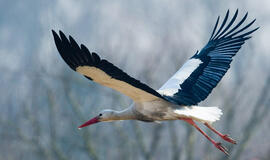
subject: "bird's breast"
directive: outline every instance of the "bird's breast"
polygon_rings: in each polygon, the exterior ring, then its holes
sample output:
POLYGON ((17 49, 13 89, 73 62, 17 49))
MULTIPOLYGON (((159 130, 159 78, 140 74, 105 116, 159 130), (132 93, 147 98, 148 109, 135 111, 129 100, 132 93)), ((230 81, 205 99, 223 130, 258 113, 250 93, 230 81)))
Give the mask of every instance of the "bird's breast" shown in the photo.
POLYGON ((174 104, 172 104, 163 100, 156 100, 154 101, 142 102, 138 103, 134 103, 133 109, 137 119, 139 120, 146 121, 158 121, 169 120, 173 120, 178 119, 173 111, 174 109, 174 104))

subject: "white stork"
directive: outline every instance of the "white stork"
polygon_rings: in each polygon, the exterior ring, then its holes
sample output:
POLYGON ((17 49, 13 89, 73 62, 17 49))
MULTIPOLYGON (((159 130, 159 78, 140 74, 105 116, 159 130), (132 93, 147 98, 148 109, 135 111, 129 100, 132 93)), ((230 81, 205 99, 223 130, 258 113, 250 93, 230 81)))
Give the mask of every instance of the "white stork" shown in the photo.
POLYGON ((170 120, 182 120, 193 126, 207 138, 217 148, 226 154, 228 154, 227 150, 220 142, 216 142, 211 138, 197 126, 194 120, 203 124, 210 129, 224 140, 233 144, 237 142, 227 135, 219 132, 210 125, 219 119, 223 112, 217 107, 206 107, 198 106, 198 103, 206 99, 213 89, 218 83, 230 67, 232 58, 246 41, 251 38, 250 34, 257 30, 259 27, 247 32, 246 30, 254 23, 256 19, 239 29, 247 17, 248 13, 233 27, 232 26, 235 21, 239 11, 237 9, 232 19, 226 25, 229 15, 229 9, 222 23, 218 28, 219 16, 216 22, 214 29, 208 42, 205 47, 190 58, 163 86, 159 90, 155 90, 143 83, 131 77, 123 71, 104 59, 102 59, 95 53, 89 51, 82 43, 80 47, 70 35, 68 39, 60 30, 58 35, 53 29, 52 31, 56 46, 61 56, 71 69, 83 75, 90 80, 120 92, 128 96, 134 101, 129 107, 122 111, 106 110, 101 111, 98 115, 77 128, 85 127, 98 122, 107 122, 119 120, 138 120, 146 122, 150 122, 170 120))

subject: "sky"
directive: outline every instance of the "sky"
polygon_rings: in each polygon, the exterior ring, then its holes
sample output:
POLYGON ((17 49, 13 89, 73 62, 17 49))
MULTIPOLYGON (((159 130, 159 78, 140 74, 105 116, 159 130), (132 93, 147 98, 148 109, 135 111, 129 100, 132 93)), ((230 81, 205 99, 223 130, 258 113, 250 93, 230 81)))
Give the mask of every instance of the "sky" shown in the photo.
MULTIPOLYGON (((110 96, 113 91, 99 86, 95 87, 77 74, 72 72, 60 57, 54 44, 51 30, 60 30, 68 35, 72 35, 78 43, 83 43, 92 51, 96 52, 104 58, 123 69, 132 76, 137 78, 157 89, 171 76, 177 71, 184 62, 207 43, 217 17, 218 16, 224 17, 229 8, 232 15, 238 7, 239 11, 239 20, 247 11, 249 14, 248 19, 249 22, 256 18, 255 27, 260 26, 259 30, 254 33, 252 38, 244 45, 233 62, 231 68, 213 94, 204 104, 209 105, 222 105, 224 95, 228 96, 233 93, 231 89, 236 88, 240 81, 244 86, 240 92, 249 98, 243 99, 237 108, 237 113, 241 113, 245 117, 251 117, 254 110, 250 109, 249 105, 255 104, 259 94, 263 89, 266 80, 269 75, 270 65, 269 41, 270 29, 270 0, 259 1, 249 0, 223 0, 219 1, 211 0, 204 1, 164 0, 88 0, 76 1, 72 0, 40 1, 32 0, 24 1, 16 0, 12 1, 0 0, 0 70, 1 74, 0 99, 3 121, 16 120, 17 116, 22 110, 22 105, 37 100, 37 104, 46 104, 47 99, 42 97, 44 93, 41 88, 36 95, 32 92, 35 87, 50 88, 56 93, 62 89, 61 76, 80 84, 71 86, 75 94, 76 93, 93 95, 87 88, 78 89, 78 86, 92 87, 99 91, 101 97, 110 96)), ((84 100, 83 94, 79 100, 85 107, 85 116, 93 115, 95 110, 99 110, 98 106, 111 107, 114 98, 109 98, 105 101, 98 102, 97 107, 92 111, 87 105, 91 100, 84 100)), ((123 103, 119 105, 118 109, 131 102, 127 97, 122 97, 123 103)), ((260 151, 256 151, 255 155, 269 151, 269 144, 263 144, 266 149, 260 151)), ((269 118, 261 124, 264 131, 268 131, 267 122, 269 118)), ((66 97, 60 97, 61 105, 66 97)), ((259 132, 256 136, 261 137, 264 132, 259 132)), ((122 96, 116 92, 115 96, 122 96)), ((244 122, 240 115, 239 120, 244 122)), ((270 140, 270 135, 265 137, 270 140)), ((255 149, 251 145, 250 150, 255 149)), ((245 153, 249 154, 248 149, 245 153)))

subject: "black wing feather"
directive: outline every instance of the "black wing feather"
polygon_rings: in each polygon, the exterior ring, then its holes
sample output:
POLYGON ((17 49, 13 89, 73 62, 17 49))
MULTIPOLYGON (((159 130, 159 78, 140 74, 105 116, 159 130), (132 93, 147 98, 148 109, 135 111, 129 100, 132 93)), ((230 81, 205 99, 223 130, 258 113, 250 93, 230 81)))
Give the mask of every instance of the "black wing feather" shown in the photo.
POLYGON ((227 13, 223 21, 221 26, 215 34, 217 28, 219 20, 219 16, 218 18, 213 31, 211 35, 210 39, 205 47, 198 53, 194 55, 191 59, 198 59, 202 62, 190 75, 182 84, 179 84, 180 88, 176 94, 175 92, 172 96, 164 95, 167 99, 181 105, 196 105, 200 102, 207 98, 207 97, 216 86, 221 79, 230 67, 230 64, 234 55, 238 52, 241 47, 250 37, 249 35, 258 29, 259 27, 252 30, 248 32, 242 33, 248 28, 256 21, 254 20, 248 24, 240 30, 236 31, 243 23, 246 19, 248 14, 247 12, 245 15, 237 25, 231 29, 230 29, 236 18, 238 14, 238 9, 232 19, 224 30, 223 29, 227 21, 229 14, 229 10, 227 13))
MULTIPOLYGON (((56 46, 61 56, 64 60, 70 67, 72 69, 73 69, 75 72, 77 67, 82 66, 93 66, 100 69, 110 76, 110 77, 118 80, 123 81, 131 85, 155 96, 164 99, 159 93, 145 84, 131 77, 120 69, 115 66, 111 63, 104 59, 100 59, 100 58, 97 54, 93 52, 91 53, 82 43, 80 47, 79 46, 75 40, 70 36, 69 37, 69 41, 65 36, 62 31, 59 31, 60 38, 57 34, 53 29, 52 31, 56 46)), ((91 80, 95 77, 92 77, 84 76, 90 80, 91 80)))

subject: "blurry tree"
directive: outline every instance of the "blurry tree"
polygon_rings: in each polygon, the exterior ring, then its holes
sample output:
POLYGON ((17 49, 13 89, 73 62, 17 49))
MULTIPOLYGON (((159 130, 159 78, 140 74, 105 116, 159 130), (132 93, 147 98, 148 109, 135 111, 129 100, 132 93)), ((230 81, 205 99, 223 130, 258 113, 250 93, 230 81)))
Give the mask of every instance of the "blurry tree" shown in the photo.
MULTIPOLYGON (((32 0, 26 2, 22 1, 4 1, 0 5, 0 70, 1 74, 0 79, 1 84, 0 95, 1 110, 0 115, 0 159, 41 159, 58 160, 81 159, 138 159, 147 160, 161 159, 184 160, 215 159, 228 159, 194 129, 182 121, 164 122, 160 124, 131 121, 98 124, 78 131, 77 126, 96 114, 102 109, 109 108, 120 110, 128 106, 131 100, 119 93, 93 83, 69 69, 58 54, 50 32, 51 29, 60 29, 71 35, 80 42, 121 68, 131 75, 157 89, 171 76, 179 69, 184 62, 206 43, 216 19, 217 15, 224 15, 226 10, 239 8, 239 14, 249 11, 251 18, 256 17, 261 28, 242 48, 233 62, 230 70, 213 92, 203 104, 208 106, 217 105, 221 107, 224 113, 220 121, 216 122, 215 127, 225 133, 229 133, 238 140, 238 145, 231 145, 224 143, 229 149, 231 154, 231 159, 269 159, 270 137, 269 133, 270 78, 269 47, 270 23, 268 19, 270 11, 268 1, 264 0, 259 3, 251 0, 229 1, 224 2, 220 1, 157 1, 153 0, 109 1, 104 0, 96 1, 81 1, 63 0, 39 2, 32 0)), ((215 135, 208 131, 216 140, 221 140, 215 135)))

